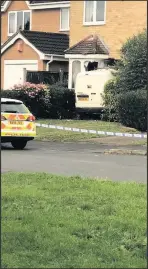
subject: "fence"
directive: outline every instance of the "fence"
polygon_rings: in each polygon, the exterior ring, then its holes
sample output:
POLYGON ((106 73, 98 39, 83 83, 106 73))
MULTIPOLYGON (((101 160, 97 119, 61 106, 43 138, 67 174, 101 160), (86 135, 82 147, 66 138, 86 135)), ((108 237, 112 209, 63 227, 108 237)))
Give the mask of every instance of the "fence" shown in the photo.
POLYGON ((38 84, 42 83, 45 84, 51 84, 49 85, 55 84, 55 83, 60 81, 61 82, 68 82, 68 72, 57 72, 41 71, 27 71, 26 77, 26 81, 31 83, 38 84))

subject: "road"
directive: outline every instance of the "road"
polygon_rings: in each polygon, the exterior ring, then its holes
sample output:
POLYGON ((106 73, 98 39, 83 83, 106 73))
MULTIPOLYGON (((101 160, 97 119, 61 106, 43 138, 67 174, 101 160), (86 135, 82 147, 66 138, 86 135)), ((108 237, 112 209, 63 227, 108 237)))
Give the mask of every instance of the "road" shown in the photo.
POLYGON ((2 173, 11 171, 16 172, 45 172, 54 174, 67 175, 75 175, 108 179, 116 181, 133 181, 146 183, 147 179, 146 172, 146 156, 113 155, 109 155, 103 154, 104 149, 101 145, 81 143, 60 143, 30 141, 26 149, 22 151, 15 150, 9 145, 2 147, 1 154, 1 169, 2 173))

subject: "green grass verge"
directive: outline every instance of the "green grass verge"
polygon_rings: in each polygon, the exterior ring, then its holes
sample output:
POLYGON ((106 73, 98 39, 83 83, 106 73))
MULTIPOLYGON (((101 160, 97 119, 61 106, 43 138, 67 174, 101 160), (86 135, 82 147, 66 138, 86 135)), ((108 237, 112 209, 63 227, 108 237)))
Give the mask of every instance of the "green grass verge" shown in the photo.
MULTIPOLYGON (((75 120, 39 120, 36 122, 47 124, 57 125, 69 127, 73 127, 80 128, 98 130, 102 131, 119 132, 135 133, 139 132, 136 129, 130 128, 125 127, 118 123, 107 122, 101 121, 95 121, 75 120)), ((38 129, 37 127, 37 135, 36 140, 60 141, 64 142, 69 141, 86 141, 90 139, 101 137, 105 137, 104 136, 92 134, 78 133, 59 130, 49 129, 39 127, 38 129)), ((146 144, 146 139, 136 139, 133 144, 146 144)))
POLYGON ((128 183, 119 183, 115 182, 84 179, 77 177, 70 177, 70 178, 55 176, 43 173, 26 174, 20 173, 8 173, 2 175, 2 268, 146 268, 146 187, 144 184, 128 183))

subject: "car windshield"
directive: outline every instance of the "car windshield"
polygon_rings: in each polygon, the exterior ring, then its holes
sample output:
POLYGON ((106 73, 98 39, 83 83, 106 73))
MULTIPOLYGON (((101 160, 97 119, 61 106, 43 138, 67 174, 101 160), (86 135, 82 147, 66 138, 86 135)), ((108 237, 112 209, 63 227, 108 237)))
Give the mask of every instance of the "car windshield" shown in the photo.
POLYGON ((2 102, 1 105, 1 112, 10 113, 23 113, 23 114, 25 113, 29 113, 29 111, 27 107, 22 103, 10 102, 2 102))

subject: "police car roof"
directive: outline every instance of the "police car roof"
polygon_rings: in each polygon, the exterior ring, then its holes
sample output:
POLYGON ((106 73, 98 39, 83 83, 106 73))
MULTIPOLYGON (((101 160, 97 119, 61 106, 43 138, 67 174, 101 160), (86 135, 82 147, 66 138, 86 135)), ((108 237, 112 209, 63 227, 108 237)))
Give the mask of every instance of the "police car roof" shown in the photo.
POLYGON ((24 102, 21 101, 16 99, 6 98, 1 98, 1 103, 5 102, 9 102, 20 103, 20 104, 24 102))

